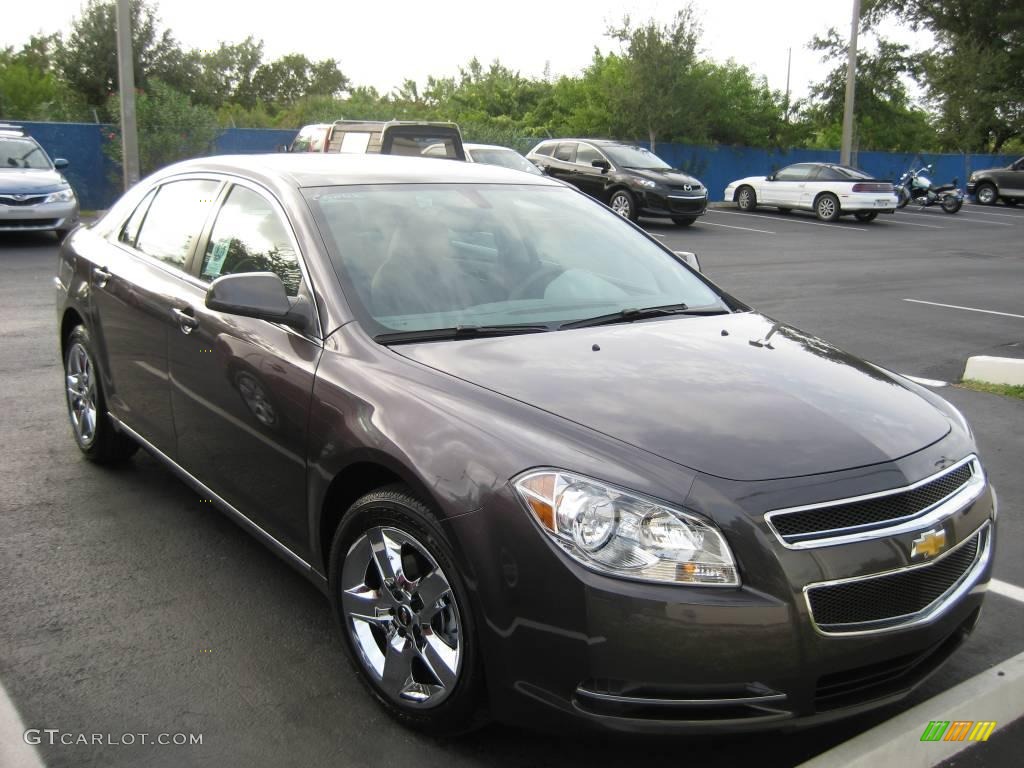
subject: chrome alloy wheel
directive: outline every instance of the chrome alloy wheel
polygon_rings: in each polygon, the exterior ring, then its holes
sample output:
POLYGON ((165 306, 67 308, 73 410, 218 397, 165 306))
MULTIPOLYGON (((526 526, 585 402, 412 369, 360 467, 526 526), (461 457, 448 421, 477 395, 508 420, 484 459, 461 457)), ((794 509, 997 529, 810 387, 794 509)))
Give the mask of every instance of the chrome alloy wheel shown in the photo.
POLYGON ((371 527, 354 542, 346 555, 341 576, 341 603, 347 631, 366 671, 390 699, 403 706, 432 707, 442 702, 453 690, 459 679, 462 660, 462 627, 454 595, 448 579, 424 545, 404 531, 391 527, 371 527))
POLYGON ((626 218, 630 218, 631 214, 631 202, 628 196, 620 193, 613 196, 611 203, 611 207, 613 211, 626 218))
POLYGON ((65 363, 66 388, 69 410, 69 415, 75 435, 81 445, 88 448, 95 438, 97 422, 97 394, 94 367, 87 351, 81 343, 75 342, 68 350, 65 363))
POLYGON ((817 208, 818 216, 822 219, 831 219, 835 217, 837 208, 835 201, 832 197, 824 196, 818 201, 817 208))
POLYGON ((753 191, 750 189, 745 187, 740 190, 737 200, 738 207, 743 210, 752 210, 754 206, 755 200, 753 191))
POLYGON ((996 199, 996 194, 995 190, 991 185, 985 184, 978 189, 976 197, 978 202, 985 205, 991 205, 995 203, 996 199))

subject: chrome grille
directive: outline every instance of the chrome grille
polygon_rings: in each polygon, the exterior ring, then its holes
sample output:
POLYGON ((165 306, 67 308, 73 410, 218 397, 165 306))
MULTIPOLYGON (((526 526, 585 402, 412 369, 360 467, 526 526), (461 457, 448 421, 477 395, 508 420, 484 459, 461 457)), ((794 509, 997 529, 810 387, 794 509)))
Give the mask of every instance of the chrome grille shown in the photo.
POLYGON ((976 458, 972 456, 940 473, 911 486, 852 498, 768 512, 764 517, 783 544, 799 548, 844 542, 853 536, 875 531, 880 535, 889 535, 893 526, 920 518, 954 498, 964 506, 979 495, 984 485, 984 475, 976 458))
POLYGON ((31 195, 23 197, 19 199, 12 195, 0 195, 0 204, 11 206, 29 206, 44 202, 47 195, 31 195))
POLYGON ((807 586, 805 592, 812 619, 820 631, 830 633, 857 632, 897 627, 925 617, 953 593, 987 552, 988 524, 956 547, 932 561, 881 574, 807 586))

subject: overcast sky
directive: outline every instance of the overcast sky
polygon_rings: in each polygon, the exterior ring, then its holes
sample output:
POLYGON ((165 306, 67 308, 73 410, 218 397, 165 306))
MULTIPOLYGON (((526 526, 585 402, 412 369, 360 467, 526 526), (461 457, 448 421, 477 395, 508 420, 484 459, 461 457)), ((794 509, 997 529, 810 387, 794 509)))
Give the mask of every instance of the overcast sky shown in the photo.
MULTIPOLYGON (((577 74, 590 62, 595 44, 607 52, 615 44, 603 35, 609 24, 619 22, 626 7, 635 19, 668 21, 681 3, 662 0, 637 0, 627 5, 618 0, 517 0, 505 3, 410 0, 355 2, 341 0, 301 4, 215 0, 164 0, 158 4, 159 15, 184 47, 215 48, 220 41, 237 42, 249 35, 264 41, 266 58, 271 59, 287 53, 302 52, 312 59, 334 58, 353 83, 371 85, 386 93, 407 77, 423 83, 428 75, 452 75, 474 55, 486 64, 496 58, 527 76, 540 76, 548 62, 553 74, 577 74)), ((792 48, 791 90, 794 99, 806 95, 808 83, 821 79, 828 69, 806 45, 814 34, 823 34, 831 25, 848 34, 852 4, 851 0, 693 0, 704 27, 703 52, 719 62, 732 58, 767 78, 772 89, 785 89, 788 48, 792 48)), ((84 5, 84 0, 44 0, 45 12, 32 13, 28 4, 16 2, 17 13, 6 12, 0 31, 0 47, 19 46, 33 33, 67 30, 84 5)), ((892 26, 886 33, 920 43, 892 26)))

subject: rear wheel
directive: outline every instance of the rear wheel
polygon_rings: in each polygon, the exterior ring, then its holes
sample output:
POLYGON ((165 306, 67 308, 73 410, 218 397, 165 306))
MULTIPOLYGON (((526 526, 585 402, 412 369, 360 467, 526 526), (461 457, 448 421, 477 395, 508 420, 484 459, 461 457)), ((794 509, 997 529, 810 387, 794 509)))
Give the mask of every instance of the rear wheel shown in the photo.
POLYGON ((752 211, 756 209, 757 205, 756 194, 752 187, 744 186, 737 191, 736 198, 737 205, 740 210, 747 211, 752 211))
POLYGON ((387 712, 402 723, 438 735, 471 730, 483 721, 478 705, 483 686, 483 674, 477 649, 474 617, 447 538, 430 509, 400 484, 369 493, 350 507, 333 540, 329 564, 331 602, 342 630, 349 656, 365 685, 387 712))
POLYGON ((696 222, 697 217, 672 217, 672 221, 677 225, 682 227, 686 227, 690 226, 696 222))
POLYGON ((634 196, 627 190, 621 189, 615 191, 612 195, 609 202, 609 206, 614 211, 625 218, 635 222, 638 217, 634 196))
POLYGON ((904 208, 910 201, 910 195, 906 188, 900 187, 898 190, 898 197, 897 208, 900 209, 904 208))
POLYGON ((831 222, 837 220, 840 215, 840 207, 838 198, 833 193, 824 193, 819 196, 815 202, 815 212, 817 217, 822 221, 831 222))
POLYGON ((942 200, 941 205, 944 212, 952 214, 956 213, 962 208, 962 200, 960 197, 948 196, 942 200))
POLYGON ((854 214, 855 218, 862 222, 868 222, 873 221, 877 217, 878 213, 875 211, 859 211, 854 214))
POLYGON ((975 196, 978 203, 985 205, 994 205, 998 197, 996 188, 992 184, 984 183, 977 187, 975 196))
POLYGON ((137 443, 116 428, 106 412, 105 399, 91 344, 91 339, 85 326, 79 325, 73 329, 67 340, 64 362, 65 387, 69 418, 76 443, 86 457, 99 463, 115 463, 125 460, 135 453, 138 448, 137 443))

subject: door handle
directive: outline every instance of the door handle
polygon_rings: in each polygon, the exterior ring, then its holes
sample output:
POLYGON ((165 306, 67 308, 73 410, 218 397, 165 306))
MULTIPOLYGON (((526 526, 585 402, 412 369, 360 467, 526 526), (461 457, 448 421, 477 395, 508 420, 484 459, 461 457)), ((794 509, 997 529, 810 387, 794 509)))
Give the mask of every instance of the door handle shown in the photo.
POLYGON ((100 288, 104 288, 112 275, 110 272, 101 267, 93 267, 92 281, 94 286, 100 288))
POLYGON ((198 319, 194 318, 192 307, 187 307, 184 309, 172 308, 172 312, 176 317, 180 331, 186 335, 190 334, 198 325, 198 319))

